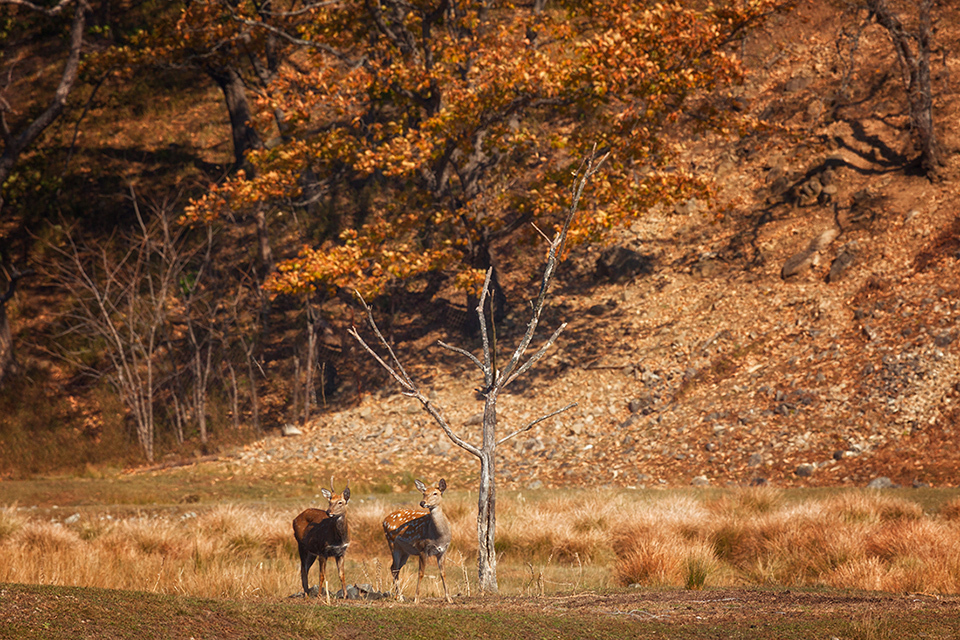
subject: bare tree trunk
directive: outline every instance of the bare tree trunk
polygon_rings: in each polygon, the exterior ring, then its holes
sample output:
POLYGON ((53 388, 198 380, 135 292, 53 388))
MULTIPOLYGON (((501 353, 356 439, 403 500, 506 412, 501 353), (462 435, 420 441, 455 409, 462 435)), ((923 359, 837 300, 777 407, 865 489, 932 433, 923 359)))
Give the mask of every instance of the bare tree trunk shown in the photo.
POLYGON ((260 433, 261 427, 259 413, 259 408, 258 395, 254 367, 254 359, 251 351, 245 349, 248 371, 248 375, 250 388, 252 416, 255 430, 260 433))
POLYGON ((480 459, 480 478, 478 502, 477 532, 479 545, 478 556, 478 576, 481 592, 494 594, 498 593, 495 541, 496 531, 496 488, 495 465, 496 433, 497 418, 496 409, 496 394, 489 394, 486 399, 483 420, 483 442, 480 459))
POLYGON ((240 431, 239 387, 238 386, 236 372, 228 358, 226 362, 230 378, 231 388, 231 405, 235 430, 240 431))
POLYGON ((215 81, 223 93, 231 124, 232 136, 236 168, 250 168, 246 166, 246 155, 249 150, 262 148, 262 142, 258 132, 251 124, 252 115, 246 93, 246 88, 240 75, 233 66, 215 66, 211 65, 204 68, 205 72, 215 81))
POLYGON ((913 33, 905 27, 897 14, 891 11, 884 0, 867 0, 868 9, 890 36, 900 62, 908 96, 909 110, 915 138, 920 154, 918 161, 923 172, 931 179, 937 178, 942 163, 934 124, 932 90, 930 72, 931 28, 931 12, 932 0, 920 0, 918 7, 919 13, 917 30, 913 33))
POLYGON ((256 223, 258 246, 258 254, 261 266, 261 280, 271 273, 275 270, 275 263, 271 247, 266 216, 266 214, 262 207, 257 207, 254 215, 256 223))
POLYGON ((565 327, 565 322, 531 355, 527 355, 541 318, 549 288, 562 255, 568 232, 587 181, 597 172, 607 156, 594 153, 580 165, 574 185, 572 201, 562 228, 549 242, 549 248, 538 295, 532 306, 531 317, 524 335, 508 361, 501 368, 495 358, 485 316, 486 299, 491 293, 492 268, 487 270, 487 276, 476 308, 483 344, 482 359, 461 348, 439 342, 441 346, 468 358, 481 370, 484 380, 480 393, 485 397, 481 446, 475 445, 455 433, 446 421, 440 409, 425 395, 407 372, 374 320, 371 308, 361 299, 369 324, 380 344, 389 353, 388 358, 383 358, 363 340, 355 328, 349 330, 350 335, 400 384, 404 395, 415 398, 454 444, 478 458, 481 467, 480 474, 477 527, 478 539, 478 573, 481 591, 488 593, 497 593, 495 537, 496 529, 496 494, 495 471, 496 450, 499 445, 531 429, 542 421, 574 407, 576 402, 545 415, 502 437, 497 436, 497 400, 500 392, 535 365, 555 342, 565 327))

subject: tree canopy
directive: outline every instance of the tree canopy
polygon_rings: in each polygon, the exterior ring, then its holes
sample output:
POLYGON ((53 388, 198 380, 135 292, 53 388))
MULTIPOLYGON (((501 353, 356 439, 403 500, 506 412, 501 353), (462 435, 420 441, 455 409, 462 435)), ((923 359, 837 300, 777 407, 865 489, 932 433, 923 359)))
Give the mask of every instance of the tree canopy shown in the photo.
POLYGON ((301 47, 257 98, 260 128, 281 111, 287 128, 276 144, 248 153, 252 171, 235 174, 192 203, 186 214, 191 220, 210 220, 258 209, 276 216, 310 214, 312 229, 296 257, 281 262, 268 284, 273 291, 287 293, 347 287, 372 295, 394 281, 439 270, 451 270, 464 290, 477 287, 491 262, 489 246, 498 235, 527 222, 550 228, 567 207, 572 164, 596 142, 614 149, 606 173, 593 186, 593 205, 570 232, 571 242, 594 238, 659 201, 709 189, 704 180, 674 163, 678 149, 660 136, 686 113, 697 128, 730 127, 731 111, 694 98, 741 80, 740 62, 727 48, 776 5, 772 0, 729 0, 698 4, 603 0, 518 6, 507 2, 351 0, 308 4, 282 15, 296 24, 269 23, 244 3, 228 3, 232 22, 301 47))

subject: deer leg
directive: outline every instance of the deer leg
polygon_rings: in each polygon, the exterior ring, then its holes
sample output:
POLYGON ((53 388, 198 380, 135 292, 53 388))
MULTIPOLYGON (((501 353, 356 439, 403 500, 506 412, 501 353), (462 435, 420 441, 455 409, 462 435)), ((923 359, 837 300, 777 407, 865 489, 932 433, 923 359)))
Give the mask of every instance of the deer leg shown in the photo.
POLYGON ((326 595, 329 596, 329 591, 326 586, 325 574, 325 570, 327 559, 325 556, 318 556, 318 562, 320 574, 319 573, 318 599, 326 590, 326 595))
POLYGON ((338 573, 341 584, 343 596, 343 599, 347 599, 347 588, 345 583, 344 560, 344 556, 340 555, 335 557, 337 568, 338 573))
POLYGON ((399 577, 400 571, 408 559, 408 555, 400 550, 393 550, 393 561, 391 566, 391 570, 394 580, 394 589, 398 601, 403 601, 403 598, 399 582, 399 577))
POLYGON ((301 579, 305 597, 309 594, 309 581, 308 579, 309 571, 315 560, 316 556, 300 548, 301 570, 301 579))
POLYGON ((445 571, 443 559, 445 557, 441 554, 437 556, 437 561, 444 593, 445 598, 448 603, 453 603, 452 599, 449 594, 445 580, 445 571))
POLYGON ((421 582, 424 574, 426 561, 426 557, 423 555, 418 556, 418 576, 415 595, 415 603, 419 603, 419 594, 421 582))

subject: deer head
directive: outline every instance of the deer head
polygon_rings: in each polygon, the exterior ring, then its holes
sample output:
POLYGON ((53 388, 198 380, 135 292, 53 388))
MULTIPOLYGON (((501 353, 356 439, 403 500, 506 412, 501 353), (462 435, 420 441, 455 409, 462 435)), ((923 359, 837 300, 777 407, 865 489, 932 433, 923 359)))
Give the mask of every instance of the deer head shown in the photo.
POLYGON ((334 477, 331 476, 331 489, 321 489, 321 493, 329 502, 327 510, 327 514, 331 517, 336 517, 344 515, 346 511, 347 504, 350 498, 349 482, 341 494, 336 494, 334 487, 334 477))
POLYGON ((442 495, 446 489, 446 483, 444 479, 441 479, 436 487, 427 487, 421 480, 415 480, 415 486, 423 495, 423 499, 420 503, 421 508, 426 508, 432 510, 441 504, 442 495))

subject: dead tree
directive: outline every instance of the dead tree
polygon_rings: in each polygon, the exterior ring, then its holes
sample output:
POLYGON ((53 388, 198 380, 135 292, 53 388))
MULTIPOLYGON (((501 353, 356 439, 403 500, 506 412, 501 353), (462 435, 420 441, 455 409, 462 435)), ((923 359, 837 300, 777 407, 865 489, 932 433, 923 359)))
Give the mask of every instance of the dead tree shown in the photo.
POLYGON ((562 407, 502 436, 498 433, 497 402, 501 393, 543 357, 566 327, 566 323, 561 324, 536 352, 527 357, 527 352, 536 333, 552 280, 563 253, 564 245, 586 183, 597 172, 608 155, 594 153, 579 167, 574 183, 571 203, 560 230, 548 242, 548 252, 537 298, 532 303, 531 316, 524 334, 508 361, 501 369, 497 369, 485 314, 485 302, 490 293, 492 269, 488 270, 479 302, 476 308, 482 339, 481 359, 461 348, 440 342, 440 346, 464 356, 474 363, 483 375, 483 386, 479 391, 484 399, 484 406, 481 439, 479 443, 471 442, 453 431, 447 422, 440 407, 432 403, 406 371, 392 348, 380 331, 374 320, 371 309, 361 300, 367 314, 368 322, 379 342, 389 355, 385 360, 365 342, 354 327, 348 331, 402 387, 402 393, 419 401, 451 441, 478 459, 480 470, 477 528, 479 585, 483 592, 497 593, 495 538, 496 520, 496 452, 499 445, 531 429, 536 425, 573 407, 576 403, 562 407))
POLYGON ((86 349, 76 354, 65 349, 59 355, 94 378, 105 378, 115 387, 132 418, 138 442, 147 460, 154 460, 155 400, 163 379, 161 363, 164 349, 169 343, 164 337, 169 327, 172 302, 181 276, 190 256, 183 243, 182 230, 172 232, 169 211, 159 210, 152 226, 145 221, 131 189, 139 230, 128 238, 122 254, 117 255, 106 245, 90 248, 67 231, 62 244, 47 241, 47 248, 61 257, 45 274, 50 282, 56 282, 72 305, 60 317, 66 326, 63 334, 101 342, 105 367, 90 364, 85 357, 86 349))
POLYGON ((885 0, 865 0, 870 14, 887 32, 890 37, 899 61, 906 91, 911 124, 919 153, 918 163, 926 176, 932 179, 936 178, 942 164, 933 116, 933 99, 930 68, 930 57, 932 45, 931 10, 933 0, 920 0, 916 4, 919 13, 915 29, 908 29, 895 11, 890 9, 885 0))

